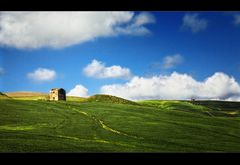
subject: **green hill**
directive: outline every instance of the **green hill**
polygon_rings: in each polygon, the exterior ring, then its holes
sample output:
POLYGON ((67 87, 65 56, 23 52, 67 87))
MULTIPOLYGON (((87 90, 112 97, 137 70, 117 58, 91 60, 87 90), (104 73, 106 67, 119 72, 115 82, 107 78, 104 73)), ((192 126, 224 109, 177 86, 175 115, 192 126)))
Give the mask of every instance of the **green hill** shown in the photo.
POLYGON ((224 111, 236 111, 239 115, 239 103, 230 102, 232 109, 229 108, 229 102, 208 102, 208 105, 203 104, 197 105, 187 101, 164 101, 154 100, 142 101, 135 104, 120 101, 115 101, 115 97, 102 96, 97 95, 84 101, 75 98, 62 102, 38 100, 0 99, 0 152, 240 152, 240 119, 238 115, 230 117, 227 114, 215 115, 214 112, 224 111), (102 101, 103 97, 107 100, 102 101), (221 106, 221 110, 217 109, 221 106))
POLYGON ((168 101, 150 100, 146 100, 144 101, 140 101, 139 103, 143 105, 146 105, 160 108, 168 110, 181 110, 198 113, 204 114, 212 116, 239 117, 240 117, 240 102, 217 101, 197 101, 193 102, 189 101, 176 101, 178 100, 172 101, 168 101))
POLYGON ((125 104, 138 105, 137 103, 129 100, 124 99, 119 97, 108 95, 100 94, 96 94, 98 95, 94 95, 90 97, 87 99, 85 100, 89 102, 90 102, 94 101, 92 102, 99 102, 112 103, 121 104, 125 104))

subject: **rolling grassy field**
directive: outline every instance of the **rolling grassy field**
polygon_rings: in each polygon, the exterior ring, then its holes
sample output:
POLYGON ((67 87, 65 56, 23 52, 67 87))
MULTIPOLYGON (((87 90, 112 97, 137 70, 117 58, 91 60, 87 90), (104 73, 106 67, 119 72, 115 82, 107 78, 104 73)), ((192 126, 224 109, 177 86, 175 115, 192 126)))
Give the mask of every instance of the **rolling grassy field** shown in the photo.
POLYGON ((48 96, 49 95, 45 93, 35 92, 7 92, 9 93, 5 93, 5 95, 11 98, 21 100, 41 100, 39 99, 43 100, 47 100, 48 96))
POLYGON ((98 95, 87 98, 67 97, 67 101, 49 101, 39 98, 40 96, 35 95, 33 96, 23 96, 16 98, 0 99, 0 152, 240 152, 240 102, 198 101, 193 103, 186 101, 168 101, 152 100, 133 102, 115 97, 104 95, 98 95))

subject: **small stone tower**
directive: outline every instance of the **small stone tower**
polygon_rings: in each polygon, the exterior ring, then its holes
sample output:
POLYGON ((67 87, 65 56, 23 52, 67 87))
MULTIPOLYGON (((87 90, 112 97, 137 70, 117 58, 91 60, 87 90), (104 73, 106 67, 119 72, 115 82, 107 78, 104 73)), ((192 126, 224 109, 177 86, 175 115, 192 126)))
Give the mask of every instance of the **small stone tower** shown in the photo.
POLYGON ((64 89, 62 88, 55 88, 51 89, 49 96, 51 101, 52 100, 57 100, 55 101, 62 100, 66 100, 66 93, 64 89))

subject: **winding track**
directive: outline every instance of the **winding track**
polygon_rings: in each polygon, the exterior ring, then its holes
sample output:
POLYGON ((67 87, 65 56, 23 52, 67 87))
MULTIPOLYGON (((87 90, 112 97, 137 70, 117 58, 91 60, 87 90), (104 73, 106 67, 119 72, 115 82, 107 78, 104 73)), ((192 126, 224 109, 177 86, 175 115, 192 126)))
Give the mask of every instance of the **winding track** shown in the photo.
POLYGON ((131 138, 140 139, 144 139, 143 137, 139 137, 132 135, 126 134, 128 133, 121 132, 108 126, 105 124, 104 123, 102 120, 98 119, 95 117, 83 111, 80 111, 80 110, 73 107, 69 104, 64 104, 66 105, 72 110, 79 113, 84 115, 92 119, 93 120, 105 130, 109 131, 116 134, 126 136, 131 138))

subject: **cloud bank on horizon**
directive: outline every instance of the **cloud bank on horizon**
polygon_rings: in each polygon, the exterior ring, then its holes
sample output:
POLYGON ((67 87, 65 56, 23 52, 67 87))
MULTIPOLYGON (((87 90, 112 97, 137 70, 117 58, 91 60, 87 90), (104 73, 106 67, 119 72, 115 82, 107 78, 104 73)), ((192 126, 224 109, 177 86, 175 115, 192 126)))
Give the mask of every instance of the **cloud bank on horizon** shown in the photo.
POLYGON ((100 91, 104 94, 108 94, 117 96, 132 100, 157 99, 189 99, 193 98, 202 99, 208 99, 227 100, 232 101, 236 100, 240 100, 240 85, 236 82, 234 78, 227 75, 221 72, 217 72, 203 81, 198 81, 191 77, 190 75, 174 72, 170 75, 161 75, 150 77, 150 78, 135 76, 129 81, 123 84, 117 84, 105 85, 101 87, 100 91))
POLYGON ((56 48, 62 48, 81 43, 93 40, 100 37, 107 37, 121 35, 145 35, 151 33, 144 25, 156 22, 154 16, 148 13, 144 12, 137 15, 133 12, 0 12, 0 45, 18 48, 19 49, 37 49, 45 47, 56 48))

